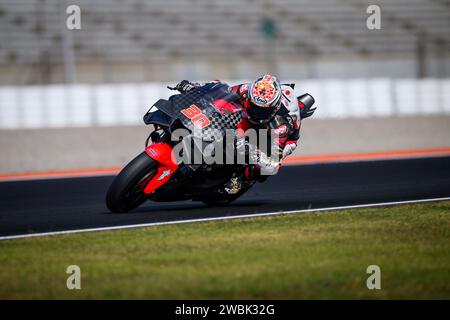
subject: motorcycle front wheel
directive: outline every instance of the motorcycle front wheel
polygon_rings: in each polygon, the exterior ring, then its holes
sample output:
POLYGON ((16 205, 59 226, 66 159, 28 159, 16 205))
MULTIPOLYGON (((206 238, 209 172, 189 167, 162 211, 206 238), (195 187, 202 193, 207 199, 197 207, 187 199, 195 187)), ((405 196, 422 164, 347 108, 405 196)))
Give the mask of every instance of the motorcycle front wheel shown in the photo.
POLYGON ((143 190, 146 185, 156 174, 158 167, 158 163, 151 158, 144 152, 143 152, 126 165, 115 178, 107 191, 106 200, 106 204, 109 210, 114 213, 125 213, 134 209, 147 200, 147 195, 144 194, 143 190))

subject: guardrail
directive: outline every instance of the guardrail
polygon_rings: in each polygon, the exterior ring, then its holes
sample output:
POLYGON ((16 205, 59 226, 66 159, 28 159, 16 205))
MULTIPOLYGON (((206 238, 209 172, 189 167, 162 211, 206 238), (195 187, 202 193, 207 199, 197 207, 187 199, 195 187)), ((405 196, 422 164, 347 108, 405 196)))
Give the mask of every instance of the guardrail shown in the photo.
MULTIPOLYGON (((138 124, 142 122, 142 116, 154 102, 160 98, 165 98, 174 93, 166 89, 166 83, 147 83, 145 84, 107 84, 91 85, 83 84, 15 87, 11 86, 0 87, 0 129, 67 127, 125 125, 138 124)), ((425 79, 421 80, 409 79, 394 80, 388 79, 362 79, 340 80, 327 79, 329 80, 287 81, 297 83, 296 91, 298 95, 307 91, 315 97, 318 108, 315 116, 322 118, 354 118, 433 114, 450 114, 450 79, 425 79)), ((240 81, 229 81, 231 85, 240 81)))

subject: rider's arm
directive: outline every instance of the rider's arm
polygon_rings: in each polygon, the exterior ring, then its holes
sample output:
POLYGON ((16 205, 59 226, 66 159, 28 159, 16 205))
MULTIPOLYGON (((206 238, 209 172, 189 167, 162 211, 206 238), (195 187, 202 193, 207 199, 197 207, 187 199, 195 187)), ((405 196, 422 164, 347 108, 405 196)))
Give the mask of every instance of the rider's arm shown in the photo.
MULTIPOLYGON (((266 172, 266 175, 275 174, 281 165, 281 161, 295 150, 299 136, 300 122, 299 111, 296 98, 292 87, 288 86, 283 86, 283 95, 282 99, 283 107, 269 124, 269 129, 274 130, 278 137, 272 137, 271 152, 271 157, 264 152, 255 148, 253 151, 253 159, 259 168, 266 172)), ((237 93, 241 98, 243 104, 247 103, 248 84, 241 84, 232 87, 233 91, 237 93)), ((242 135, 252 126, 245 118, 238 126, 237 132, 242 135)))
POLYGON ((299 138, 300 130, 300 125, 295 118, 288 114, 284 114, 282 115, 276 115, 273 120, 269 124, 269 126, 272 131, 272 134, 275 135, 272 139, 273 144, 273 148, 278 155, 280 159, 280 161, 290 155, 294 151, 297 146, 297 142, 299 138))
POLYGON ((300 113, 298 102, 294 92, 293 85, 282 85, 282 104, 284 105, 288 112, 282 115, 286 122, 288 127, 285 137, 280 137, 280 148, 282 148, 282 159, 283 159, 290 155, 296 148, 300 133, 301 118, 300 113))
POLYGON ((292 153, 295 149, 297 145, 297 141, 299 137, 299 127, 296 128, 293 123, 293 119, 288 115, 284 117, 276 116, 269 125, 272 130, 271 134, 275 134, 275 137, 272 137, 271 156, 268 156, 265 152, 258 150, 256 153, 257 165, 260 169, 262 175, 273 175, 277 173, 281 166, 282 160, 292 153))

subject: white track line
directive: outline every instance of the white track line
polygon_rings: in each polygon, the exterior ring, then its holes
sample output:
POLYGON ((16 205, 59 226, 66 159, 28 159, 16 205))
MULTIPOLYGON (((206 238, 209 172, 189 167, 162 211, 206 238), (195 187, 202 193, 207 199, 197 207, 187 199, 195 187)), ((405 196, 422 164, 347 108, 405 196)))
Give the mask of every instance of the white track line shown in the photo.
POLYGON ((339 210, 361 208, 385 206, 408 204, 429 202, 450 200, 450 197, 444 197, 442 198, 437 198, 414 200, 391 202, 344 206, 332 207, 313 209, 296 210, 275 212, 252 214, 229 216, 194 219, 179 220, 173 221, 138 224, 117 226, 81 229, 61 231, 40 233, 15 235, 11 236, 4 236, 0 237, 0 240, 6 240, 35 237, 59 235, 78 233, 104 231, 119 230, 126 229, 158 226, 191 223, 225 220, 248 218, 271 216, 280 215, 305 213, 314 212, 332 211, 339 210))

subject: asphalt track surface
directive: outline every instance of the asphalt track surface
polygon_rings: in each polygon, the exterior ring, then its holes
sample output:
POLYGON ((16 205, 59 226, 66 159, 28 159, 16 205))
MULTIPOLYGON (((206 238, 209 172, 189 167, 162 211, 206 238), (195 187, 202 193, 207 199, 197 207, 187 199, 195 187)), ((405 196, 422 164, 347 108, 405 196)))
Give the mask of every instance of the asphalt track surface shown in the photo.
POLYGON ((114 177, 109 176, 43 180, 4 182, 0 183, 0 236, 6 236, 80 229, 183 220, 285 211, 367 204, 446 197, 450 197, 450 157, 431 158, 320 164, 283 167, 278 175, 271 177, 264 183, 258 183, 246 194, 230 206, 210 208, 198 202, 189 201, 165 203, 157 203, 147 202, 129 214, 110 214, 104 203, 105 192, 114 177))

